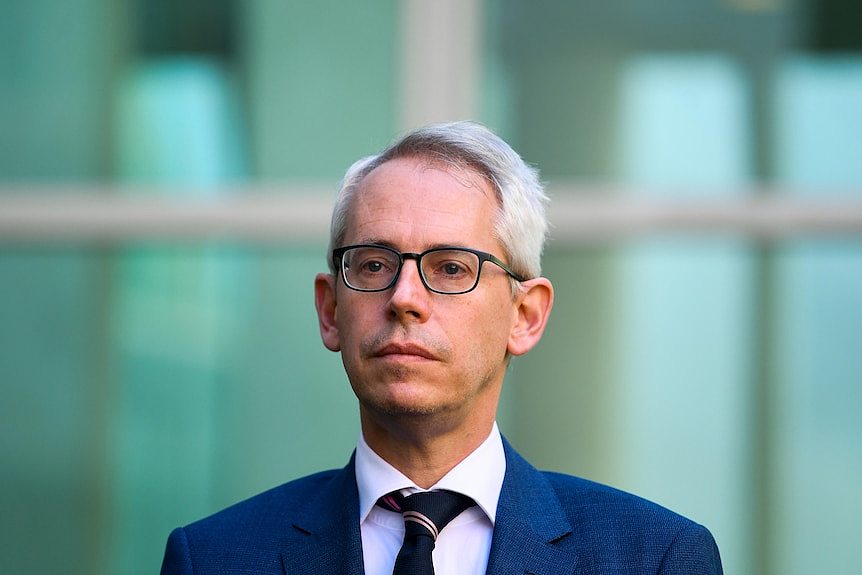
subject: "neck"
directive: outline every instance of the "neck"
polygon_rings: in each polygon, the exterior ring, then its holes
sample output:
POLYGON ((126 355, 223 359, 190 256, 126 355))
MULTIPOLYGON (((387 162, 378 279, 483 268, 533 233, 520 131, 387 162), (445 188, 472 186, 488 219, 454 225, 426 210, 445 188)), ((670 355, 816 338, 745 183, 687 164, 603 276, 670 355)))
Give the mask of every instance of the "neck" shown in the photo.
POLYGON ((487 439, 493 427, 494 417, 471 425, 444 426, 438 421, 429 421, 430 416, 402 416, 408 421, 382 421, 362 409, 360 415, 363 437, 372 450, 421 488, 426 489, 431 487, 476 449, 487 439))

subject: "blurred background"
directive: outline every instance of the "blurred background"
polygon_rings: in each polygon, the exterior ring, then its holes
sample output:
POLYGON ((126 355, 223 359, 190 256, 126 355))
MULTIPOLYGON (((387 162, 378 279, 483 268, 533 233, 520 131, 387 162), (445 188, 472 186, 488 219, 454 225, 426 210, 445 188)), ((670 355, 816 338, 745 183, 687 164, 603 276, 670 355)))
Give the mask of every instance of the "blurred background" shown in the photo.
POLYGON ((430 121, 472 118, 487 123, 542 172, 552 194, 554 227, 544 269, 558 289, 557 306, 541 346, 511 366, 499 419, 502 431, 534 464, 602 481, 653 499, 708 526, 716 536, 729 574, 860 573, 862 563, 862 227, 798 226, 782 206, 832 206, 834 213, 857 213, 862 194, 862 5, 852 0, 584 0, 296 1, 274 0, 4 0, 0 5, 0 566, 3 573, 134 574, 157 573, 168 531, 269 487, 313 471, 345 464, 359 432, 355 402, 337 357, 320 345, 312 302, 312 275, 325 269, 326 219, 340 177, 353 160, 377 151, 401 131, 430 121), (578 235, 577 201, 606 201, 617 207, 597 233, 578 235), (781 235, 732 223, 760 200, 783 225, 781 235), (683 226, 663 226, 631 206, 694 206, 683 226), (738 207, 721 229, 700 224, 715 205, 738 207), (27 227, 18 226, 21 202, 39 202, 27 227))

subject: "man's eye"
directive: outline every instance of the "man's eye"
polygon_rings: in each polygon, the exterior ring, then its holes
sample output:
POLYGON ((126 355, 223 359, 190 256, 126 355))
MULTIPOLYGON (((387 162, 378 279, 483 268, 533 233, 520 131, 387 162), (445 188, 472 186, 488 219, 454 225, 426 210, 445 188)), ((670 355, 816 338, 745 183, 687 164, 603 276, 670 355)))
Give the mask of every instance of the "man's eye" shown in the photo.
POLYGON ((452 260, 440 262, 434 267, 434 274, 442 278, 453 278, 463 276, 469 273, 469 267, 458 261, 452 260))
POLYGON ((381 261, 370 260, 365 262, 364 262, 361 268, 363 272, 374 273, 379 273, 384 270, 384 265, 381 261))

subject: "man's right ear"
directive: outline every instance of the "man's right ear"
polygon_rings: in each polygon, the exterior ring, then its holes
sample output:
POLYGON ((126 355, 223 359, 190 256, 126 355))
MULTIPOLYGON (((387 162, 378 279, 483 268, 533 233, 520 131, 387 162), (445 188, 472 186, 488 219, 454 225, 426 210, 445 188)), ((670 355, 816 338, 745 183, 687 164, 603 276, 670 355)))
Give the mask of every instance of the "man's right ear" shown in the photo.
POLYGON ((320 273, 315 278, 314 288, 315 294, 315 303, 321 336, 324 346, 328 349, 335 352, 340 351, 340 342, 336 319, 337 304, 336 299, 336 277, 330 274, 320 273))

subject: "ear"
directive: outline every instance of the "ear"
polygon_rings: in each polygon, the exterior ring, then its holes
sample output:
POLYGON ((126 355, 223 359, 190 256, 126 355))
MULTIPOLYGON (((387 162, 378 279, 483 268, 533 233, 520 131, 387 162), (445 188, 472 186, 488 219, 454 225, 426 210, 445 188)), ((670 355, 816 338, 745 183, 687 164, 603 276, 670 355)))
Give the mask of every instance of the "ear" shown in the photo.
POLYGON ((336 277, 330 274, 319 273, 315 278, 314 288, 315 294, 315 303, 321 336, 324 346, 331 351, 340 351, 340 343, 338 329, 336 321, 336 277))
POLYGON ((520 284, 521 292, 517 295, 515 303, 516 317, 509 337, 507 349, 511 355, 523 355, 532 349, 541 339, 553 305, 554 294, 552 283, 546 278, 541 277, 525 281, 520 284))

